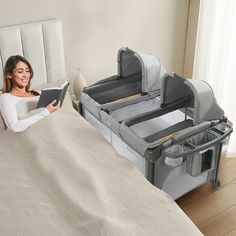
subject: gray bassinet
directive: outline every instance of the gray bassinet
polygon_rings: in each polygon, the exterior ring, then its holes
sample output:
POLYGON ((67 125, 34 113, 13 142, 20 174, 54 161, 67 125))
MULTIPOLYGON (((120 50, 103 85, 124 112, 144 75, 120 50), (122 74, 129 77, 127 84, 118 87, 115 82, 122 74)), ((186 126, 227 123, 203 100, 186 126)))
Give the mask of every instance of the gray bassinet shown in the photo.
POLYGON ((160 98, 156 99, 160 94, 160 89, 163 77, 165 76, 166 72, 165 68, 161 64, 159 60, 156 56, 148 54, 141 54, 133 51, 128 48, 121 48, 118 52, 117 60, 118 64, 118 75, 112 76, 86 88, 83 92, 81 98, 81 103, 86 110, 103 123, 108 125, 112 130, 118 134, 119 125, 123 120, 158 107, 160 103, 160 98))
POLYGON ((186 80, 174 74, 169 74, 163 78, 161 90, 160 103, 160 108, 150 111, 123 121, 120 128, 120 138, 142 156, 144 157, 145 167, 145 176, 151 183, 167 192, 175 199, 181 196, 185 193, 195 188, 206 181, 211 181, 215 187, 219 187, 219 181, 217 177, 222 145, 229 136, 233 128, 229 125, 222 109, 218 106, 211 87, 206 82, 199 80, 186 80), (172 123, 165 122, 169 117, 173 117, 172 123), (150 130, 150 123, 152 128, 150 130))
POLYGON ((148 180, 154 185, 170 194, 175 199, 208 181, 212 182, 214 187, 219 187, 218 170, 222 147, 232 131, 232 127, 224 116, 224 112, 218 105, 211 87, 205 81, 184 79, 175 74, 167 73, 157 58, 151 55, 139 54, 123 47, 118 54, 118 76, 112 77, 99 82, 85 89, 81 101, 82 109, 86 119, 101 131, 101 132, 120 154, 133 161, 148 180))
POLYGON ((146 150, 162 143, 165 136, 178 136, 183 132, 192 133, 193 128, 197 133, 198 131, 197 127, 209 127, 213 123, 219 123, 220 120, 224 118, 224 112, 217 104, 211 87, 205 82, 201 80, 196 80, 184 79, 174 74, 166 74, 162 81, 162 84, 160 100, 160 107, 125 120, 121 125, 120 132, 122 138, 134 148, 139 153, 144 156, 146 150), (157 118, 156 125, 152 123, 152 129, 144 134, 140 135, 140 129, 148 130, 150 125, 149 121, 157 118), (163 124, 169 115, 174 117, 172 123, 163 124))

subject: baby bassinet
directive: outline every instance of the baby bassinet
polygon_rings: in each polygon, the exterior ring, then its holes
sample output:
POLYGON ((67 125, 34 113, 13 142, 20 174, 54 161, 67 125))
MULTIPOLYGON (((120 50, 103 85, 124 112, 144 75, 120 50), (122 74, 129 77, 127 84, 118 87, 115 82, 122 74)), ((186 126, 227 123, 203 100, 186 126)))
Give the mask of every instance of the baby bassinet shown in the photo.
POLYGON ((211 87, 205 81, 184 79, 175 74, 167 73, 156 57, 149 55, 142 56, 126 48, 118 52, 118 76, 103 80, 85 89, 82 96, 81 105, 85 118, 102 132, 107 139, 119 153, 134 162, 147 179, 154 185, 170 194, 175 199, 208 181, 212 182, 215 188, 219 187, 218 170, 222 147, 232 131, 232 127, 225 116, 222 109, 218 106, 211 87))
POLYGON ((123 140, 143 157, 145 161, 145 174, 148 180, 156 186, 162 189, 168 193, 175 199, 179 197, 207 181, 211 181, 216 189, 219 185, 218 174, 218 170, 222 147, 232 131, 232 128, 224 114, 223 110, 217 104, 212 89, 206 82, 199 80, 190 80, 184 79, 176 75, 169 74, 163 79, 162 84, 160 100, 160 108, 131 118, 122 122, 120 129, 120 135, 123 140), (168 116, 175 119, 167 123, 168 116), (152 129, 149 129, 151 124, 152 129))
POLYGON ((119 127, 121 122, 126 119, 159 107, 160 102, 159 98, 155 99, 160 95, 160 90, 162 79, 165 75, 166 71, 156 56, 148 54, 141 54, 133 51, 128 48, 121 48, 118 52, 117 60, 118 68, 118 74, 98 82, 84 89, 83 93, 80 100, 82 105, 86 108, 86 110, 103 123, 108 125, 115 133, 119 134, 119 127))

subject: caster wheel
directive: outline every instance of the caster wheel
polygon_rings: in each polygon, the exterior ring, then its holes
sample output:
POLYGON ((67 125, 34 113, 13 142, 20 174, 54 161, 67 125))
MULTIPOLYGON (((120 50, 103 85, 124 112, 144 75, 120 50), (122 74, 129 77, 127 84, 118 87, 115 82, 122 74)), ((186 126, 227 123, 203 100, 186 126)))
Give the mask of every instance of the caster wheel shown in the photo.
POLYGON ((213 180, 211 181, 213 188, 217 190, 220 186, 221 185, 219 180, 213 180))

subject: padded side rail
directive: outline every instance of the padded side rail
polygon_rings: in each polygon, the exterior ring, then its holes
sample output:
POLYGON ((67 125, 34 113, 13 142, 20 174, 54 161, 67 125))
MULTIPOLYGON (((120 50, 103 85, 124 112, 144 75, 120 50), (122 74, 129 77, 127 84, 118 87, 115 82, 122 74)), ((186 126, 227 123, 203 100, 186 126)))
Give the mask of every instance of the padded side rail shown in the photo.
POLYGON ((115 75, 113 76, 112 76, 103 80, 97 82, 91 85, 84 88, 83 92, 88 94, 93 93, 94 89, 96 93, 96 89, 97 89, 102 85, 108 83, 108 84, 118 80, 119 76, 115 75))
POLYGON ((94 84, 87 87, 86 88, 92 87, 98 85, 106 83, 112 81, 119 79, 119 76, 117 75, 113 75, 113 76, 100 80, 94 83, 94 84))
POLYGON ((179 131, 187 128, 192 127, 192 120, 188 119, 183 121, 182 121, 175 124, 167 128, 157 132, 146 137, 144 137, 144 140, 148 143, 154 142, 155 141, 166 137, 167 136, 179 131))
POLYGON ((206 121, 202 123, 195 126, 191 127, 191 129, 184 133, 178 136, 172 138, 172 144, 178 143, 183 141, 187 139, 189 137, 194 135, 211 127, 211 121, 206 121))

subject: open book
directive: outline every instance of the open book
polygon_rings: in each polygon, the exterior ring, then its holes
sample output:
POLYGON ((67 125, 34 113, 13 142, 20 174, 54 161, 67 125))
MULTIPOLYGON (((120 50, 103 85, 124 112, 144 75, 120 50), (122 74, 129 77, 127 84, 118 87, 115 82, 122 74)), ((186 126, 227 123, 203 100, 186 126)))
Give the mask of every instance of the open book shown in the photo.
POLYGON ((68 80, 61 85, 59 87, 47 88, 42 89, 41 94, 36 108, 45 107, 54 100, 58 101, 54 104, 57 105, 60 100, 60 106, 62 106, 64 100, 69 84, 68 80))

